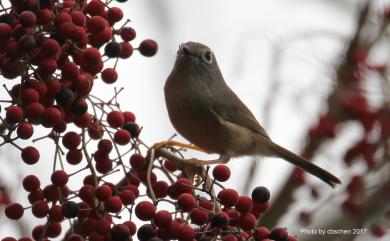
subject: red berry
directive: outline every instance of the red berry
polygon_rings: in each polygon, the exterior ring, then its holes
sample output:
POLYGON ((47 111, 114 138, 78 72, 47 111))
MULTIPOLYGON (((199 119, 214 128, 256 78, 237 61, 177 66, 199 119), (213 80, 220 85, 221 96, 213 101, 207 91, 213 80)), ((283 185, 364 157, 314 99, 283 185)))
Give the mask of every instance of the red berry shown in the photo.
POLYGON ((63 186, 67 184, 68 180, 69 177, 67 173, 61 170, 56 170, 58 171, 53 172, 51 176, 51 180, 54 185, 57 186, 63 186))
POLYGON ((129 205, 134 204, 135 199, 136 197, 134 193, 132 191, 128 190, 123 190, 119 195, 119 197, 122 201, 124 205, 129 205))
POLYGON ((47 236, 53 238, 57 237, 61 234, 62 228, 60 227, 62 227, 60 223, 58 222, 52 222, 50 223, 49 223, 47 227, 46 234, 47 236))
POLYGON ((107 121, 110 126, 114 128, 118 128, 123 126, 124 122, 124 118, 122 112, 118 111, 111 111, 107 116, 107 121))
POLYGON ((85 12, 91 15, 92 16, 99 15, 103 16, 105 8, 105 5, 99 0, 91 0, 85 7, 85 12))
POLYGON ((38 64, 38 73, 43 76, 48 76, 54 73, 57 68, 57 61, 53 58, 43 58, 38 64))
POLYGON ((48 9, 42 9, 38 11, 36 15, 37 19, 37 24, 41 25, 45 25, 49 24, 52 18, 52 12, 48 9))
POLYGON ((111 140, 107 139, 103 139, 101 140, 100 140, 97 147, 99 151, 101 151, 103 153, 110 153, 112 151, 113 145, 111 140))
POLYGON ((0 23, 0 40, 8 40, 12 35, 13 30, 12 30, 11 26, 6 23, 0 23))
POLYGON ((262 227, 256 227, 254 232, 253 233, 253 237, 255 241, 261 241, 265 239, 269 236, 270 232, 268 228, 262 227))
POLYGON ((83 53, 83 58, 86 64, 89 65, 95 65, 100 63, 101 61, 101 55, 98 49, 91 47, 89 48, 87 48, 83 53))
POLYGON ((131 232, 128 226, 124 224, 117 224, 113 226, 111 230, 111 237, 113 241, 124 241, 129 240, 131 233, 131 232))
POLYGON ((72 22, 76 25, 82 27, 84 27, 86 23, 86 16, 80 11, 73 11, 71 12, 72 22))
POLYGON ((131 139, 131 136, 129 132, 125 130, 121 129, 122 130, 117 130, 114 135, 114 140, 117 144, 121 145, 125 145, 129 143, 131 139))
POLYGON ((107 222, 109 221, 103 218, 102 218, 98 220, 96 224, 96 232, 102 235, 108 234, 109 233, 111 229, 110 224, 110 222, 107 222))
POLYGON ((10 219, 15 220, 19 219, 23 216, 24 212, 24 210, 22 206, 18 203, 11 203, 10 205, 9 203, 5 209, 5 215, 10 219))
POLYGON ((178 240, 181 241, 192 241, 195 237, 195 231, 190 226, 186 225, 181 225, 177 231, 178 240))
POLYGON ((48 215, 49 209, 48 205, 45 201, 41 200, 34 202, 34 204, 32 206, 32 212, 35 217, 40 218, 46 217, 48 215))
POLYGON ((157 199, 158 198, 163 198, 167 196, 168 194, 168 188, 169 190, 168 184, 164 181, 156 181, 156 182, 152 184, 152 188, 157 199))
POLYGON ((93 193, 94 187, 91 185, 85 184, 85 185, 81 187, 79 191, 79 195, 80 199, 86 202, 87 203, 92 203, 93 201, 93 193))
POLYGON ((33 122, 38 122, 43 116, 45 111, 45 107, 41 104, 37 102, 33 102, 29 104, 28 104, 25 109, 25 114, 28 119, 33 122))
POLYGON ((47 127, 53 127, 57 125, 63 121, 63 115, 61 111, 58 108, 54 107, 47 107, 45 111, 42 118, 42 124, 47 127))
POLYGON ((140 169, 144 167, 145 166, 145 162, 146 162, 144 157, 140 154, 138 153, 133 154, 130 158, 130 164, 132 168, 136 169, 140 169))
POLYGON ((21 153, 21 157, 23 161, 27 164, 31 165, 37 163, 40 157, 39 151, 36 148, 32 146, 29 146, 22 149, 21 153))
POLYGON ((219 228, 226 228, 228 226, 229 222, 229 216, 224 212, 218 212, 218 213, 214 215, 211 219, 211 223, 210 223, 212 227, 219 228))
POLYGON ((23 104, 27 105, 28 104, 34 102, 38 102, 40 97, 38 91, 32 88, 27 88, 22 91, 21 97, 23 104))
POLYGON ((102 32, 105 28, 109 26, 109 25, 105 19, 100 16, 93 16, 87 20, 87 26, 88 32, 92 33, 93 34, 98 34, 102 32))
POLYGON ((147 201, 142 201, 136 205, 135 209, 135 213, 138 218, 143 221, 151 220, 154 216, 156 211, 155 207, 151 202, 147 201))
POLYGON ((70 131, 65 134, 62 139, 62 144, 68 149, 76 149, 79 145, 81 142, 81 137, 76 132, 70 131))
POLYGON ((11 106, 7 108, 6 109, 6 116, 5 120, 9 123, 13 124, 21 122, 23 119, 23 111, 20 107, 16 106, 11 106))
POLYGON ((193 185, 192 180, 185 178, 179 178, 174 184, 174 188, 175 192, 179 195, 183 193, 192 193, 193 189, 193 185))
POLYGON ((113 164, 112 160, 108 159, 105 160, 97 163, 96 164, 95 166, 97 171, 102 174, 105 174, 111 171, 112 169, 113 164))
POLYGON ((123 13, 121 9, 117 7, 111 7, 107 12, 107 18, 111 24, 112 23, 119 22, 123 17, 123 13))
POLYGON ((169 227, 172 221, 172 217, 170 213, 168 211, 164 210, 157 211, 154 217, 153 220, 156 226, 160 228, 165 228, 165 229, 169 227))
POLYGON ((66 12, 61 12, 57 13, 54 19, 54 24, 58 27, 62 27, 60 26, 64 24, 64 23, 71 22, 72 20, 72 18, 70 14, 66 12))
POLYGON ((134 50, 132 45, 127 42, 121 42, 120 44, 122 48, 122 49, 120 57, 121 58, 125 59, 130 57, 131 56, 132 56, 134 50))
POLYGON ((122 112, 123 117, 124 121, 124 123, 133 122, 135 122, 136 118, 134 114, 135 113, 133 113, 129 111, 124 111, 126 112, 122 112))
POLYGON ((269 202, 268 202, 261 204, 257 202, 253 202, 252 214, 253 213, 259 213, 257 214, 263 213, 268 210, 269 206, 269 202))
POLYGON ((63 78, 70 80, 72 80, 76 78, 80 75, 80 71, 78 67, 75 63, 71 62, 67 62, 62 66, 61 73, 63 78))
POLYGON ((52 39, 48 39, 42 44, 42 48, 41 53, 46 57, 54 57, 60 52, 61 48, 59 44, 56 40, 52 39))
POLYGON ((49 216, 50 220, 57 222, 61 222, 64 218, 64 217, 61 210, 61 206, 59 205, 53 205, 49 210, 49 216))
POLYGON ((135 233, 136 235, 136 231, 137 229, 135 223, 131 221, 125 221, 123 224, 127 226, 129 229, 131 235, 132 237, 135 233))
POLYGON ((22 122, 24 123, 19 124, 17 128, 17 134, 19 138, 24 139, 28 139, 32 136, 34 131, 33 127, 30 123, 26 122, 22 122))
POLYGON ((196 224, 197 225, 202 225, 208 222, 209 218, 209 216, 208 212, 207 212, 202 209, 198 208, 195 208, 191 211, 190 216, 192 223, 196 224))
POLYGON ((235 206, 239 198, 239 195, 235 190, 231 189, 224 189, 218 193, 218 197, 221 203, 222 204, 226 207, 230 207, 235 206))
POLYGON ((225 165, 221 164, 219 165, 218 165, 214 168, 212 173, 214 177, 217 181, 221 181, 222 182, 227 181, 230 177, 231 173, 229 168, 225 165))
POLYGON ((101 201, 105 201, 112 196, 112 192, 111 188, 107 185, 101 185, 96 189, 95 194, 96 198, 100 200, 101 201))
POLYGON ((182 193, 178 198, 178 204, 179 208, 186 212, 188 212, 192 210, 196 205, 196 201, 195 197, 191 194, 187 193, 182 193))
POLYGON ((78 164, 82 161, 83 155, 81 150, 77 149, 72 149, 68 151, 66 155, 66 159, 69 164, 74 165, 78 164))
POLYGON ((165 160, 164 162, 164 166, 167 170, 171 172, 175 172, 178 168, 178 165, 174 162, 169 160, 165 160))
POLYGON ((102 71, 101 76, 102 79, 105 83, 110 84, 115 83, 118 78, 118 75, 115 69, 111 68, 107 68, 102 71))
POLYGON ((240 196, 235 206, 238 211, 242 213, 246 213, 251 211, 253 207, 253 203, 251 198, 248 196, 240 196))
POLYGON ((256 218, 253 214, 249 213, 244 213, 239 217, 238 222, 241 228, 245 230, 248 230, 254 228, 256 225, 256 218))
POLYGON ((105 208, 106 208, 108 212, 117 213, 122 209, 122 204, 123 206, 121 199, 117 197, 109 197, 105 203, 105 208))
POLYGON ((36 16, 33 12, 29 11, 25 11, 21 13, 20 16, 19 20, 23 27, 27 28, 32 27, 36 24, 36 16))
POLYGON ((158 47, 157 43, 153 40, 149 39, 146 39, 141 42, 138 48, 141 54, 147 57, 149 57, 154 56, 157 52, 158 47))
POLYGON ((129 27, 125 27, 121 29, 120 34, 121 38, 125 41, 127 42, 132 40, 135 39, 136 35, 136 31, 133 28, 129 27))
POLYGON ((40 180, 34 175, 29 175, 25 177, 24 176, 23 182, 23 186, 26 191, 31 192, 38 190, 40 187, 40 180))

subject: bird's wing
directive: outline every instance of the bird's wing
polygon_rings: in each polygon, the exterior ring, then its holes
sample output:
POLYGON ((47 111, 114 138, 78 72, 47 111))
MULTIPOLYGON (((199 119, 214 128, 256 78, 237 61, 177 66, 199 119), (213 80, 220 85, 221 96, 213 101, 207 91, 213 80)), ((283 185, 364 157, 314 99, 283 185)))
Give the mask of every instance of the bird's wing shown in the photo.
POLYGON ((221 100, 213 103, 212 110, 213 114, 218 118, 224 121, 227 121, 247 128, 253 131, 262 135, 267 138, 270 138, 266 132, 258 122, 252 113, 241 100, 237 97, 235 93, 231 92, 223 98, 217 98, 221 100))

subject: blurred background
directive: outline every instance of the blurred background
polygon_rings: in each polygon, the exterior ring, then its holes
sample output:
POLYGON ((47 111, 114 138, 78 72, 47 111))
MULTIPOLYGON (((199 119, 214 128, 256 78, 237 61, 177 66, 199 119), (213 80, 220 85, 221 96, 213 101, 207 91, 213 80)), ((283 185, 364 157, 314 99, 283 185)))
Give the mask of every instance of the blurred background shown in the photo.
MULTIPOLYGON (((249 0, 245 1, 227 0, 193 0, 189 1, 173 0, 132 0, 125 3, 113 3, 113 6, 119 6, 131 21, 129 25, 138 31, 133 46, 148 37, 158 41, 159 50, 153 58, 142 58, 137 51, 131 59, 119 61, 117 68, 119 79, 114 86, 126 88, 119 96, 122 110, 129 110, 136 114, 137 121, 142 127, 141 139, 149 145, 170 138, 175 132, 169 121, 165 106, 163 91, 164 82, 172 69, 179 44, 189 41, 202 42, 213 50, 226 82, 252 111, 274 141, 295 152, 306 156, 342 179, 343 185, 333 190, 314 178, 305 175, 305 185, 292 184, 293 167, 283 160, 266 158, 247 158, 233 159, 228 164, 232 171, 232 178, 224 185, 236 189, 242 194, 249 194, 253 188, 259 185, 269 187, 271 194, 271 210, 259 221, 264 225, 288 227, 289 233, 297 235, 302 240, 389 240, 390 234, 379 237, 372 230, 388 231, 390 220, 386 216, 388 199, 377 203, 377 192, 388 179, 388 139, 384 139, 375 157, 380 159, 380 168, 371 168, 364 160, 347 166, 345 162, 345 154, 355 143, 365 139, 375 140, 381 137, 379 124, 368 130, 355 115, 350 115, 336 103, 341 95, 364 97, 370 113, 388 106, 387 71, 378 72, 378 67, 387 67, 389 54, 389 39, 387 25, 389 18, 385 12, 388 1, 327 0, 249 0), (344 204, 350 194, 347 186, 356 174, 365 180, 364 193, 361 199, 370 208, 357 216, 347 214, 350 203, 344 204), (339 230, 368 229, 363 235, 330 235, 322 237, 305 234, 302 229, 314 229, 339 230), (322 135, 324 119, 329 113, 333 116, 330 125, 334 135, 322 135), (357 71, 361 80, 345 83, 354 78, 357 71), (366 2, 371 2, 369 9, 366 2)), ((32 168, 18 161, 19 152, 12 147, 5 145, 0 148, 1 162, 0 183, 9 193, 11 198, 26 204, 25 191, 20 188, 20 178, 31 173, 38 173, 43 182, 49 180, 51 166, 42 161, 32 168)), ((16 224, 0 216, 0 237, 20 232, 16 224)), ((103 98, 113 95, 104 83, 94 86, 94 94, 103 98)), ((189 151, 186 156, 213 159, 213 155, 203 155, 189 151)), ((351 108, 363 108, 363 104, 352 98, 351 108)), ((34 218, 23 220, 28 228, 34 225, 34 218)), ((44 148, 47 142, 37 142, 38 147, 44 148)), ((43 156, 52 156, 49 149, 43 156)), ((177 140, 186 142, 178 135, 177 140)))

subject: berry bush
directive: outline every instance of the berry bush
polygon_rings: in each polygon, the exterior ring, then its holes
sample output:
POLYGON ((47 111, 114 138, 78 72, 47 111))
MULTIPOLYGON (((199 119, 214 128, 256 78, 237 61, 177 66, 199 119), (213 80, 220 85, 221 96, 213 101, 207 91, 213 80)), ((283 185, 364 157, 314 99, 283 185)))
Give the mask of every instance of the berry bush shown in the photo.
POLYGON ((120 7, 110 7, 111 1, 89 0, 11 0, 9 7, 1 5, 0 26, 0 71, 8 99, 1 102, 1 145, 11 145, 20 151, 20 161, 32 166, 43 161, 53 167, 49 183, 43 183, 38 175, 28 175, 23 178, 23 187, 27 194, 28 205, 23 206, 11 200, 2 199, 2 204, 6 205, 3 212, 11 220, 21 220, 26 212, 31 212, 37 221, 32 230, 20 237, 3 237, 3 241, 53 240, 58 239, 70 241, 125 241, 129 240, 152 241, 177 239, 182 241, 203 240, 257 240, 293 241, 298 240, 283 228, 268 229, 257 225, 257 220, 268 210, 270 194, 266 187, 256 187, 250 196, 244 196, 221 184, 230 178, 230 169, 224 165, 217 165, 210 172, 209 167, 196 167, 185 165, 181 151, 172 147, 164 148, 150 147, 139 138, 142 130, 134 113, 121 109, 116 97, 124 89, 114 89, 114 96, 106 101, 92 93, 95 85, 109 85, 119 80, 120 76, 116 69, 117 61, 131 58, 134 50, 147 57, 155 56, 158 48, 157 43, 150 39, 143 40, 136 49, 131 43, 136 37, 136 32, 125 18, 120 7), (35 143, 43 139, 51 140, 47 148, 53 150, 55 156, 46 161, 45 151, 36 147, 35 143), (109 178, 115 173, 121 175, 121 180, 114 183, 109 178), (70 180, 77 177, 83 179, 82 183, 70 185, 70 180), (37 137, 35 133, 38 129, 47 133, 42 137, 37 137), (70 172, 69 166, 77 170, 70 172))

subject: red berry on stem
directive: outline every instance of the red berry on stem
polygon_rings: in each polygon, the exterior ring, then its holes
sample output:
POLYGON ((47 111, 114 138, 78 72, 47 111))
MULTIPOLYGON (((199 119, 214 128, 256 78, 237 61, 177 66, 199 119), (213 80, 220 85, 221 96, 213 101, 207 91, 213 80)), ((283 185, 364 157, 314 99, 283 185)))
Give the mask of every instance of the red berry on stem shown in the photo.
POLYGON ((221 164, 219 165, 218 165, 214 168, 212 173, 214 178, 218 181, 219 181, 223 182, 228 180, 229 179, 231 174, 230 169, 225 165, 221 164))
POLYGON ((140 154, 138 153, 133 154, 130 158, 130 164, 132 168, 137 169, 141 169, 145 166, 145 162, 146 162, 144 157, 140 154))
POLYGON ((10 219, 15 220, 19 219, 23 216, 24 212, 24 210, 22 206, 18 203, 11 203, 10 205, 9 203, 5 209, 5 215, 10 219))
POLYGON ((108 198, 104 205, 108 212, 117 213, 122 209, 122 206, 123 204, 120 198, 118 197, 112 197, 108 198))
POLYGON ((6 116, 5 120, 9 123, 13 124, 21 122, 23 119, 23 112, 22 108, 21 108, 17 106, 11 106, 7 108, 6 109, 6 116))
POLYGON ((107 185, 101 185, 96 189, 95 194, 96 198, 101 201, 105 201, 112 196, 112 192, 111 188, 107 185))
POLYGON ((164 210, 157 211, 154 217, 153 220, 157 227, 162 228, 168 228, 170 224, 172 221, 172 217, 170 213, 168 211, 164 210))
POLYGON ((251 198, 248 196, 240 196, 235 206, 238 211, 242 213, 246 213, 251 211, 253 207, 253 203, 251 198))
POLYGON ((183 225, 179 227, 177 231, 178 240, 181 241, 192 241, 195 237, 195 231, 190 226, 186 225, 183 225))
POLYGON ((131 136, 129 132, 125 130, 121 129, 122 130, 117 130, 114 135, 114 142, 120 145, 125 145, 129 143, 131 139, 131 136))
POLYGON ((34 202, 32 206, 32 212, 35 217, 40 218, 46 217, 48 215, 49 209, 48 205, 45 201, 41 200, 34 202))
POLYGON ((34 13, 30 11, 25 11, 21 13, 20 16, 19 20, 23 27, 27 28, 32 27, 36 24, 36 17, 35 13, 34 13))
POLYGON ((155 207, 151 202, 147 201, 142 201, 136 205, 135 209, 135 213, 138 218, 143 221, 151 220, 154 216, 156 211, 155 207))
POLYGON ((118 128, 123 126, 124 122, 124 118, 122 112, 118 111, 111 111, 107 116, 107 121, 110 126, 114 128, 118 128))
POLYGON ((115 69, 111 68, 107 68, 103 70, 101 74, 101 77, 104 82, 108 84, 111 84, 116 82, 118 78, 118 75, 115 69))
POLYGON ((19 138, 24 139, 28 139, 32 136, 34 131, 33 127, 30 123, 26 122, 22 122, 24 123, 19 124, 17 128, 17 134, 19 138))
POLYGON ((22 149, 21 153, 21 157, 23 161, 27 164, 31 165, 37 163, 40 157, 39 151, 36 148, 32 146, 29 146, 22 149))
POLYGON ((56 170, 58 171, 53 172, 51 176, 51 180, 53 184, 53 185, 58 186, 63 186, 67 184, 68 180, 69 177, 67 173, 61 170, 56 170))
POLYGON ((226 207, 230 207, 235 206, 239 198, 239 194, 233 189, 225 189, 219 192, 217 197, 218 197, 221 203, 222 204, 226 207))
POLYGON ((76 132, 70 131, 65 134, 62 139, 62 144, 68 149, 74 149, 78 147, 80 145, 81 141, 81 137, 76 132))
POLYGON ((191 194, 187 193, 182 193, 178 198, 178 204, 179 208, 183 210, 184 212, 188 212, 192 210, 196 205, 196 201, 195 197, 191 194))
POLYGON ((136 35, 136 31, 133 28, 129 27, 125 27, 121 29, 120 34, 121 38, 125 41, 127 42, 132 40, 135 39, 136 35))
POLYGON ((139 52, 143 55, 147 57, 151 57, 155 55, 157 53, 158 47, 157 43, 153 40, 149 39, 146 39, 141 42, 138 48, 139 52))
POLYGON ((40 187, 40 180, 34 175, 29 175, 25 177, 24 178, 22 183, 25 190, 29 192, 32 192, 39 189, 40 187))
POLYGON ((256 218, 253 214, 249 213, 244 213, 239 217, 238 222, 241 228, 245 230, 249 230, 255 227, 256 225, 256 218))

